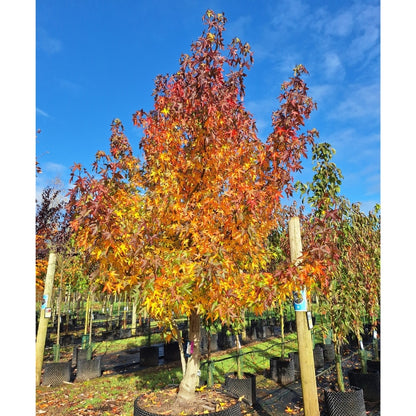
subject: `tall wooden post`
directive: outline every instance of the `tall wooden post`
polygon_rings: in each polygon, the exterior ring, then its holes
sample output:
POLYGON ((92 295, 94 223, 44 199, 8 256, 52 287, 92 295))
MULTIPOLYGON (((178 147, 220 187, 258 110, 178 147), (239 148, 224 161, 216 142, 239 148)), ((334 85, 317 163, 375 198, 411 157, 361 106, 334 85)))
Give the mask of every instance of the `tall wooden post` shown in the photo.
POLYGON ((45 316, 45 310, 50 307, 51 303, 51 299, 53 283, 55 273, 56 263, 56 253, 50 251, 48 262, 47 272, 45 280, 44 295, 44 302, 41 309, 36 340, 36 386, 40 385, 44 354, 45 344, 47 332, 48 320, 45 316))
MULTIPOLYGON (((296 311, 296 320, 299 356, 299 363, 300 367, 302 391, 305 416, 320 416, 316 381, 314 361, 312 346, 312 340, 310 331, 308 327, 306 312, 300 311, 296 311)), ((292 217, 289 222, 289 235, 291 258, 292 262, 296 262, 302 254, 302 247, 299 217, 292 217)))

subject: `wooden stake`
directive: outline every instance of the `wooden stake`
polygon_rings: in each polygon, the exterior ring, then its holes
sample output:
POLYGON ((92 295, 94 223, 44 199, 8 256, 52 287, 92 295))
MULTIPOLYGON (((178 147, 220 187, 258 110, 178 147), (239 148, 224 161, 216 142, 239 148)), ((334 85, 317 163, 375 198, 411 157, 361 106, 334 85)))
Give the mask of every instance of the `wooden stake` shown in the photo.
MULTIPOLYGON (((319 416, 319 405, 317 391, 311 334, 308 327, 306 313, 301 311, 296 311, 296 320, 299 356, 299 360, 304 409, 305 416, 319 416)), ((289 222, 289 235, 291 258, 292 262, 296 262, 302 254, 302 247, 299 217, 292 217, 289 222)))
POLYGON ((42 368, 43 364, 45 344, 47 332, 47 328, 49 319, 45 317, 45 308, 50 307, 51 303, 51 299, 53 283, 55 273, 56 263, 56 253, 50 251, 48 262, 47 273, 45 279, 44 295, 47 299, 45 304, 42 307, 40 314, 37 334, 36 341, 36 386, 40 386, 42 368))

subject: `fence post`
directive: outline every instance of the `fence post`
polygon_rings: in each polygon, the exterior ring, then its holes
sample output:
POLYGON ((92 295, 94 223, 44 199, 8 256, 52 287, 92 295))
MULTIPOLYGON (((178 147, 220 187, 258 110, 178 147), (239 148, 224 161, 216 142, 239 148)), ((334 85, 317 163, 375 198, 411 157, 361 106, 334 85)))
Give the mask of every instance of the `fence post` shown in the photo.
MULTIPOLYGON (((319 405, 317 391, 315 371, 311 334, 307 322, 306 312, 300 311, 295 311, 298 343, 302 391, 305 416, 319 416, 319 405)), ((291 258, 292 262, 296 262, 302 254, 302 247, 299 217, 294 217, 289 220, 289 237, 291 258)))

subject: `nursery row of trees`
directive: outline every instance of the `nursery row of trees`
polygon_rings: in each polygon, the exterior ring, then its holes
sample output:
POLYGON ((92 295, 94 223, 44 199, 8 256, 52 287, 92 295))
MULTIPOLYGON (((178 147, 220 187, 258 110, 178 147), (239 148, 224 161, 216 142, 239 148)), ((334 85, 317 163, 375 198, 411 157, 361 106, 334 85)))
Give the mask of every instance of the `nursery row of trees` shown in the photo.
POLYGON ((349 331, 354 331, 360 340, 365 316, 375 325, 378 316, 380 260, 380 216, 378 207, 368 214, 363 213, 359 206, 340 196, 341 172, 331 160, 334 151, 328 143, 317 143, 317 129, 305 130, 305 123, 316 106, 303 79, 308 71, 301 65, 296 67, 291 78, 282 84, 278 108, 272 115, 272 131, 265 142, 258 137, 255 121, 244 105, 244 78, 253 61, 250 46, 235 37, 228 46, 228 54, 224 54, 223 32, 226 18, 209 10, 204 17, 206 28, 199 39, 191 45, 191 55, 182 55, 177 73, 155 78, 154 108, 148 112, 141 110, 134 114, 132 122, 144 132, 140 142, 144 161, 134 154, 121 121, 117 119, 112 122, 109 153, 98 151, 90 171, 78 164, 74 165, 71 176, 73 186, 65 203, 53 189, 46 189, 38 206, 36 229, 37 247, 37 283, 41 289, 50 249, 59 253, 58 277, 74 289, 83 285, 93 292, 121 293, 135 291, 139 305, 175 338, 180 336, 176 319, 185 315, 189 321, 189 337, 193 344, 193 352, 186 363, 178 395, 183 399, 192 399, 198 379, 201 322, 212 324, 219 321, 239 331, 244 323, 244 312, 251 311, 260 314, 271 308, 276 308, 292 296, 293 291, 306 286, 309 296, 315 295, 333 333, 337 351, 349 331), (300 262, 291 262, 287 227, 288 221, 293 215, 300 216, 304 251, 300 262), (311 183, 294 183, 293 175, 302 170, 302 158, 306 156, 311 147, 315 173, 311 183), (298 190, 310 207, 308 214, 301 208, 283 206, 283 196, 292 197, 298 190))

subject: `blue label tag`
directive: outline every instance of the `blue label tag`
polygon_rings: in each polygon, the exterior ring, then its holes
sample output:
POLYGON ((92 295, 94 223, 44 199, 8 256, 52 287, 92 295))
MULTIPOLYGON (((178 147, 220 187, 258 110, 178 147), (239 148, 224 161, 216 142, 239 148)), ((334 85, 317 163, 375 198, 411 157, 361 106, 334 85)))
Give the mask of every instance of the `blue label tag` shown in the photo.
POLYGON ((43 296, 42 302, 41 309, 45 309, 47 305, 48 297, 47 293, 46 295, 45 293, 43 296))
POLYGON ((302 289, 302 290, 294 292, 293 291, 294 301, 294 307, 295 311, 302 311, 307 312, 307 308, 306 289, 302 289))

